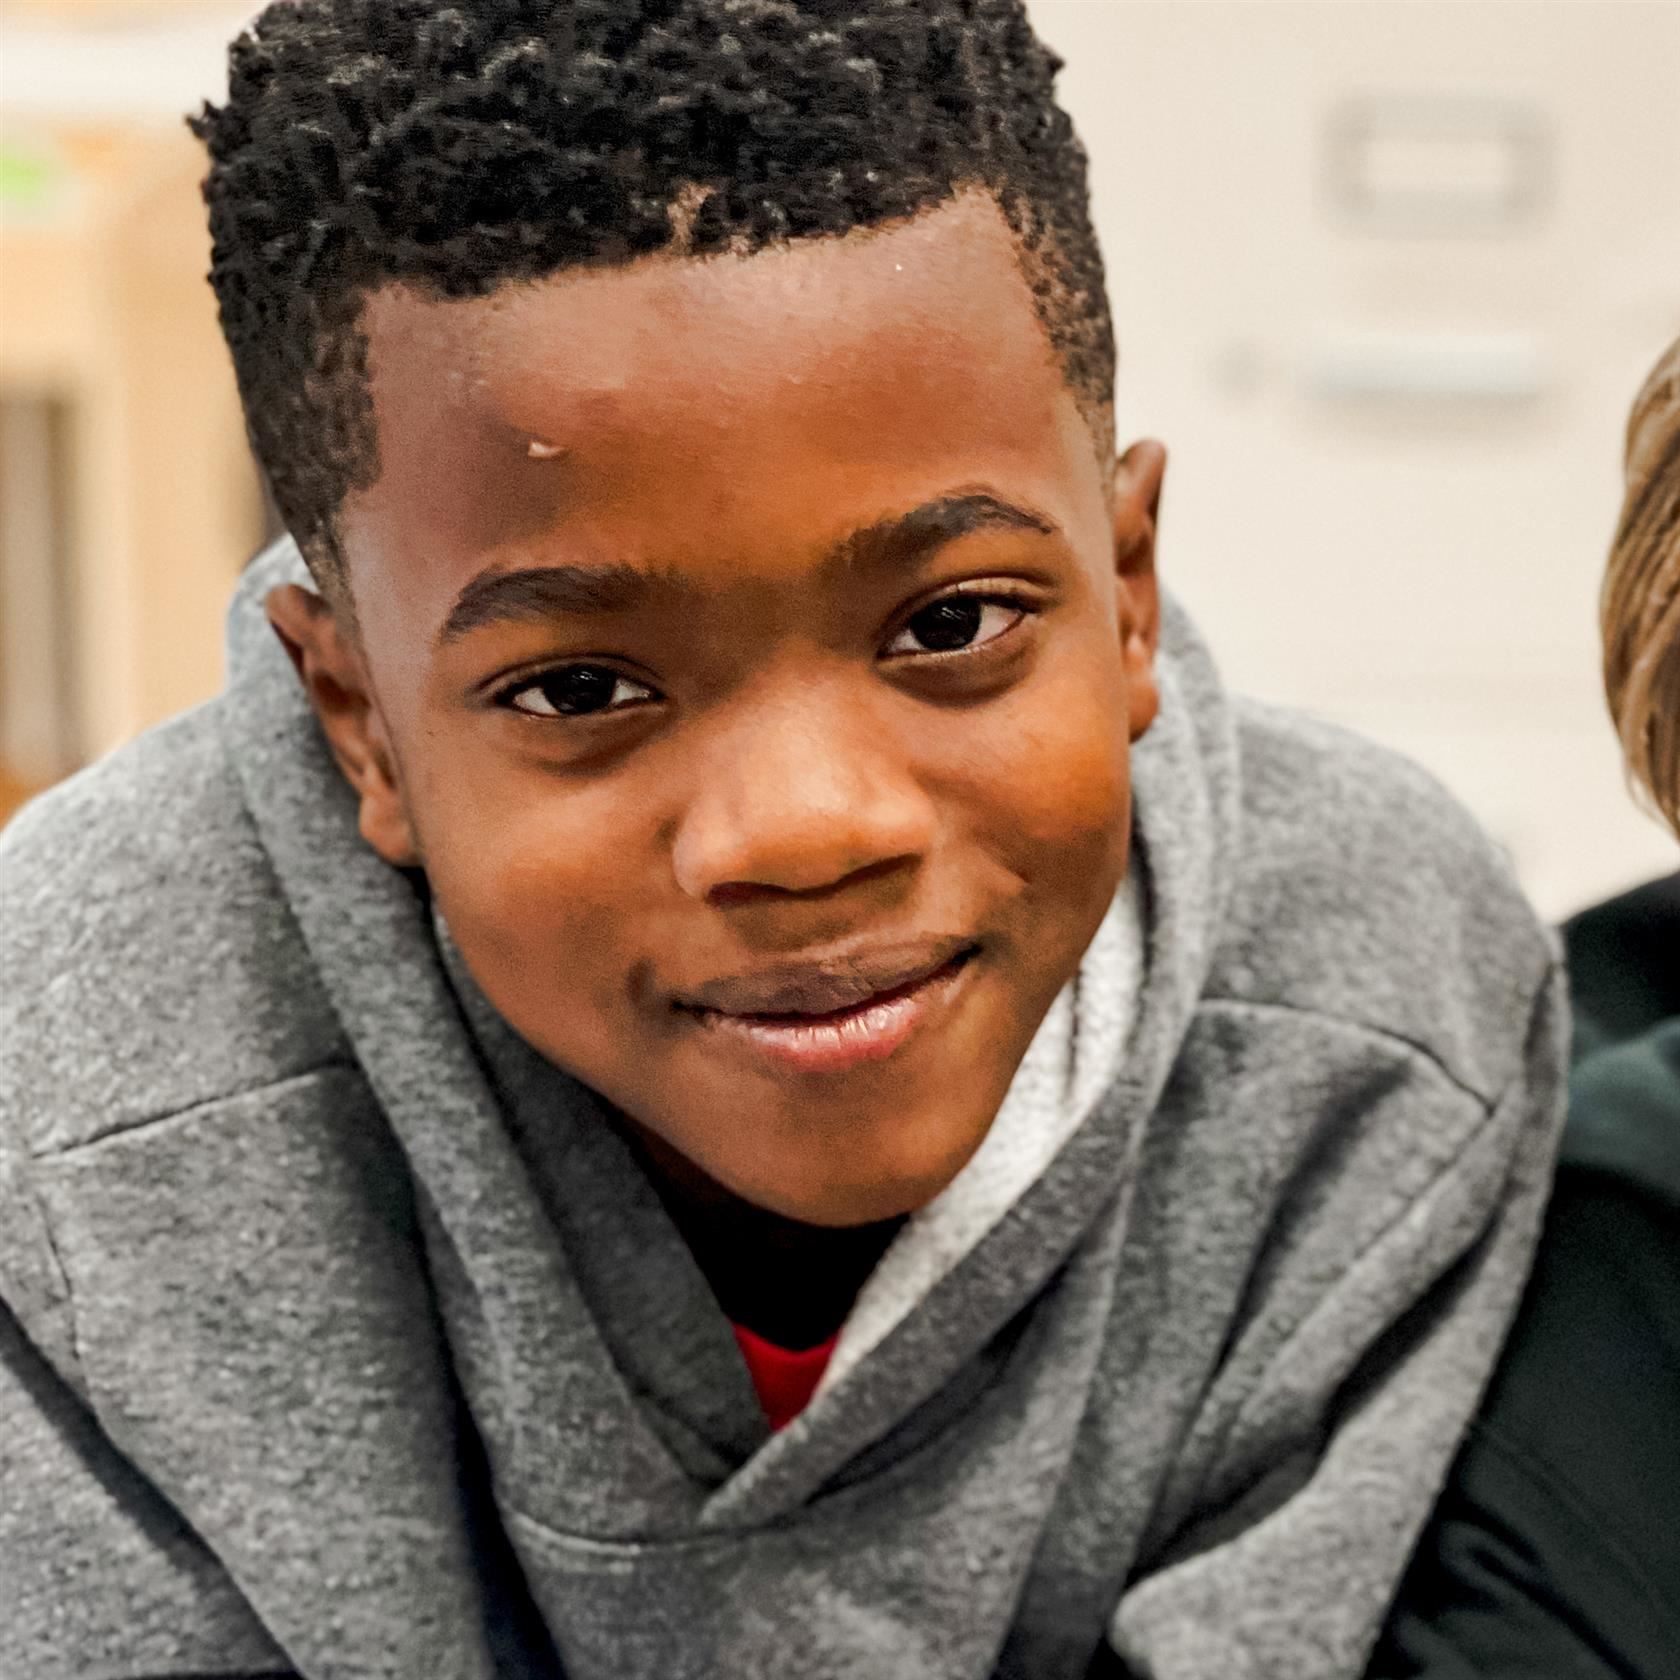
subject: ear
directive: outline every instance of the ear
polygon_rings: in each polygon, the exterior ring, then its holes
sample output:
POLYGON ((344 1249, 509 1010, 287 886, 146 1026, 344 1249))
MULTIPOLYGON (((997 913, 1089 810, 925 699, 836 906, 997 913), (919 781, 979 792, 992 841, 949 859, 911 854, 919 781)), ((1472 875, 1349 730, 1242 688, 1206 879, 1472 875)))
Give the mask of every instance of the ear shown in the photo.
POLYGON ((1134 443, 1116 465, 1112 493, 1117 615, 1127 682, 1130 737, 1135 743, 1152 724, 1159 709, 1159 692, 1154 669, 1160 629, 1160 599, 1156 568, 1156 539, 1161 494, 1167 459, 1165 447, 1153 439, 1134 443))
POLYGON ((365 658, 356 637, 320 595, 299 585, 284 585, 270 592, 265 603, 268 619, 297 670, 339 768, 360 799, 359 828, 364 839, 387 862, 399 868, 415 867, 421 861, 386 725, 369 683, 365 658))

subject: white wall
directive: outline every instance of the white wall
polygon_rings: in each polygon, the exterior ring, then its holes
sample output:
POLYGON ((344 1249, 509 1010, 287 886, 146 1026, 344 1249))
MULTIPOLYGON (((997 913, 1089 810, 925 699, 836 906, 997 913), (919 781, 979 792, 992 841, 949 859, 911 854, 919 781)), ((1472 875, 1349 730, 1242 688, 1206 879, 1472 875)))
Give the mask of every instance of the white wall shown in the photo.
POLYGON ((1037 26, 1068 60, 1062 93, 1087 143, 1121 346, 1121 435, 1159 434, 1173 450, 1163 521, 1164 572, 1209 631, 1232 684, 1345 721, 1424 759, 1510 847, 1533 895, 1553 915, 1680 861, 1674 843, 1628 801, 1598 686, 1595 627, 1597 581, 1619 498, 1618 453, 1627 406, 1644 372, 1680 321, 1680 7, 1667 0, 1028 0, 1037 26), (1363 210, 1335 195, 1336 168, 1363 181, 1363 210))

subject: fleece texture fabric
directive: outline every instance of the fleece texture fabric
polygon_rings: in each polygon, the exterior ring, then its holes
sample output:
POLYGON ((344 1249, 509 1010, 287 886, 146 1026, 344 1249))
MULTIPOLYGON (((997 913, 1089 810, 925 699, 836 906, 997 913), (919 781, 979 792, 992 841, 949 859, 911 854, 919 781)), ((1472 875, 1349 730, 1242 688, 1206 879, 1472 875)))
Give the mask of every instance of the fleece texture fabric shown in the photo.
POLYGON ((1680 1667, 1680 1281, 1680 875, 1673 874, 1578 914, 1563 928, 1574 1009, 1574 1062, 1568 1123, 1533 1274, 1497 1370, 1404 1580, 1376 1659, 1378 1673, 1418 1680, 1673 1680, 1680 1667))
POLYGON ((911 1237, 813 1402, 772 1434, 724 1316, 597 1097, 536 1054, 495 1016, 439 932, 421 886, 358 841, 354 808, 260 605, 299 565, 287 545, 254 563, 233 605, 228 690, 26 808, 0 843, 0 1675, 6 1680, 152 1680, 160 1676, 429 1680, 1071 1680, 1096 1671, 1174 1680, 1338 1680, 1357 1675, 1515 1308, 1550 1176, 1568 1032, 1555 954, 1490 845, 1422 772, 1321 724, 1227 697, 1186 617, 1168 614, 1161 719, 1134 753, 1137 980, 1114 1046, 1049 1070, 1067 1100, 1029 1105, 1057 1135, 1014 1142, 940 1240, 911 1237))

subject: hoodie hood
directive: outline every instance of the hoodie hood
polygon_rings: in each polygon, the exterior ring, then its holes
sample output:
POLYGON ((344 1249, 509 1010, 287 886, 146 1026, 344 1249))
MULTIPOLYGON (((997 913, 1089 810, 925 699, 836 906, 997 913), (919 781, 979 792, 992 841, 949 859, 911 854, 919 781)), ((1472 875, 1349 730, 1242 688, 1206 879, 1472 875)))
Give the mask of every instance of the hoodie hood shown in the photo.
POLYGON ((708 1297, 635 1165, 603 1124, 593 1096, 519 1043, 481 997, 410 882, 359 839, 354 798, 331 758, 300 684, 262 611, 269 589, 308 578, 288 541, 252 562, 231 610, 226 734, 249 813, 349 1044, 404 1150, 421 1191, 428 1249, 474 1412, 487 1412, 490 1455, 515 1482, 537 1472, 578 1487, 610 1478, 594 1503, 613 1529, 636 1534, 765 1524, 811 1497, 975 1360, 1068 1259, 1099 1214, 1126 1198, 1137 1140, 1165 1081, 1213 954, 1235 841, 1236 750, 1214 670, 1184 616, 1169 605, 1161 656, 1162 715, 1132 755, 1136 834, 1128 885, 1036 1038, 984 1147, 945 1193, 909 1223, 860 1297, 819 1395, 789 1429, 769 1436, 715 1303, 697 1347, 692 1314, 646 1313, 600 1284, 602 1253, 658 1254, 676 1298, 698 1308, 708 1297), (613 1210, 618 1230, 600 1229, 601 1207, 613 1210))

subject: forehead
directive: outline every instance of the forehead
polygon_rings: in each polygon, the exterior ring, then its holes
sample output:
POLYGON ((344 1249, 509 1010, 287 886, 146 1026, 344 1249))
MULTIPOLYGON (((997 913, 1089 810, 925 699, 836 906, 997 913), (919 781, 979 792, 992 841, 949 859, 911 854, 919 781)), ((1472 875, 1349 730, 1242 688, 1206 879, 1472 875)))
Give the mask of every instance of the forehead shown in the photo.
POLYGON ((740 257, 667 258, 503 288, 485 299, 438 301, 391 289, 371 299, 366 317, 381 469, 378 483, 346 504, 344 529, 354 568, 360 550, 400 549, 415 563, 451 574, 566 527, 580 538, 592 532, 615 553, 657 543, 666 562, 717 554, 720 529, 817 542, 841 537, 848 524, 986 475, 1049 502, 1100 481, 1092 443, 1039 321, 1006 225, 990 199, 974 195, 895 227, 740 257))

